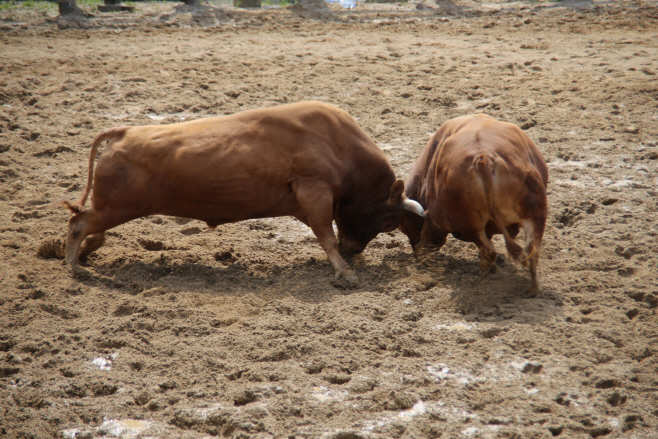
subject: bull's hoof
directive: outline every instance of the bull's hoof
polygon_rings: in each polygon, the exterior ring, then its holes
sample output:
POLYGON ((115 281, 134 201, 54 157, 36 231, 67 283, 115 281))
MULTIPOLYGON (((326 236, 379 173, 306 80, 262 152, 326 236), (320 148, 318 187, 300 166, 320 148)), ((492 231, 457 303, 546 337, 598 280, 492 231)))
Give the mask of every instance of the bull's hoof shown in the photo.
POLYGON ((490 265, 481 265, 480 268, 481 276, 484 277, 490 274, 494 274, 497 272, 497 268, 498 268, 495 263, 491 263, 490 265))
POLYGON ((351 269, 347 269, 340 272, 337 272, 335 277, 337 278, 341 278, 350 284, 355 285, 357 285, 359 282, 357 275, 351 269))
POLYGON ((532 298, 537 297, 540 293, 541 291, 539 287, 532 286, 529 290, 528 289, 527 296, 528 298, 532 298))

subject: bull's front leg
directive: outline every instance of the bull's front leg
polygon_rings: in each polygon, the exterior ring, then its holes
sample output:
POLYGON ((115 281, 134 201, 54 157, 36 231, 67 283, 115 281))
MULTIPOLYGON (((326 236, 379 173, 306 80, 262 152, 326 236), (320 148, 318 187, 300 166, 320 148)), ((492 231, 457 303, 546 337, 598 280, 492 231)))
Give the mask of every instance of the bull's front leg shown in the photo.
POLYGON ((296 198, 304 213, 306 222, 311 228, 317 238, 319 243, 326 253, 335 271, 335 277, 341 277, 347 281, 354 284, 358 283, 358 278, 354 272, 342 258, 339 253, 338 248, 338 242, 332 226, 333 216, 333 195, 329 185, 321 181, 313 180, 303 180, 294 182, 292 186, 296 196, 296 198))

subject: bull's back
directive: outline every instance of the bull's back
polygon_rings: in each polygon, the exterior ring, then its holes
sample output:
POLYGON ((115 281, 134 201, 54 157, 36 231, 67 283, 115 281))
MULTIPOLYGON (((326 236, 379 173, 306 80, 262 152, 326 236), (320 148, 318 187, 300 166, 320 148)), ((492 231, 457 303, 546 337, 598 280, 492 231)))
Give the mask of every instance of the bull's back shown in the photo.
POLYGON ((529 137, 514 124, 499 121, 490 116, 482 114, 454 118, 442 126, 440 131, 449 133, 437 149, 433 158, 435 168, 440 168, 444 171, 471 166, 475 158, 483 154, 492 157, 500 165, 528 172, 534 169, 542 178, 543 183, 547 183, 547 176, 546 165, 542 155, 529 137))
MULTIPOLYGON (((419 200, 446 229, 452 228, 449 224, 458 222, 456 218, 450 219, 450 215, 458 217, 465 215, 469 209, 484 219, 488 214, 485 183, 476 165, 485 157, 491 162, 493 171, 492 181, 494 198, 498 200, 501 208, 507 212, 510 219, 522 211, 525 216, 528 189, 540 199, 547 185, 547 169, 543 157, 530 138, 515 125, 499 121, 488 115, 479 114, 454 118, 443 124, 430 140, 416 163, 408 180, 408 196, 419 200)), ((530 200, 536 205, 538 201, 530 200)))
POLYGON ((147 214, 167 214, 223 222, 282 214, 294 214, 294 200, 290 199, 291 181, 309 176, 321 176, 338 190, 347 168, 364 155, 373 163, 380 163, 382 156, 386 165, 390 166, 381 152, 347 113, 331 106, 319 103, 300 103, 169 125, 157 125, 128 128, 120 139, 110 142, 98 163, 94 185, 94 205, 140 205, 147 214))

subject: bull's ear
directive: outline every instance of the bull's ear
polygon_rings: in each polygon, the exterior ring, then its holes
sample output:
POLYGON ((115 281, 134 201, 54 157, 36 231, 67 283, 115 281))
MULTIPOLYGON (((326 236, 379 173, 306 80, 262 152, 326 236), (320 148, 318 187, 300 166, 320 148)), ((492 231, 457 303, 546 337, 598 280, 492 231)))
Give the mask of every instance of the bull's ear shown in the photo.
POLYGON ((390 190, 389 204, 393 206, 399 206, 402 204, 403 200, 404 185, 404 181, 400 179, 395 181, 390 190))

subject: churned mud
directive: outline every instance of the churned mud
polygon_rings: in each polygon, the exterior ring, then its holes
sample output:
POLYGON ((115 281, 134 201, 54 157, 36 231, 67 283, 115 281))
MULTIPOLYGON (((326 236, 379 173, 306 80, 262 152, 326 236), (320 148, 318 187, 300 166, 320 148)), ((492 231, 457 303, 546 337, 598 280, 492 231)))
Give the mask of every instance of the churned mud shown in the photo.
POLYGON ((644 1, 563 3, 360 4, 349 12, 337 6, 241 10, 211 3, 192 10, 170 3, 137 5, 137 12, 60 18, 42 11, 0 17, 0 437, 311 438, 658 438, 658 4, 644 1), (332 269, 310 229, 290 218, 255 220, 208 229, 204 223, 156 215, 111 229, 106 245, 74 271, 62 261, 62 241, 69 213, 50 204, 63 197, 78 199, 85 185, 90 141, 101 129, 120 124, 161 124, 310 99, 332 103, 349 112, 386 153, 398 175, 404 179, 428 138, 445 119, 481 111, 524 128, 545 155, 549 168, 549 215, 539 267, 542 294, 528 299, 529 273, 506 258, 499 238, 498 272, 481 278, 476 248, 453 239, 437 254, 418 264, 400 232, 380 235, 351 263, 362 282, 356 289, 334 280, 332 269))

